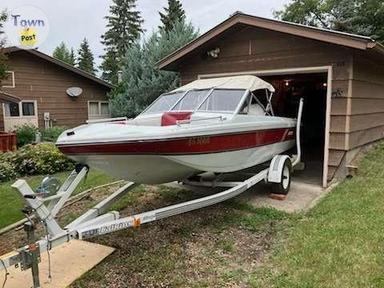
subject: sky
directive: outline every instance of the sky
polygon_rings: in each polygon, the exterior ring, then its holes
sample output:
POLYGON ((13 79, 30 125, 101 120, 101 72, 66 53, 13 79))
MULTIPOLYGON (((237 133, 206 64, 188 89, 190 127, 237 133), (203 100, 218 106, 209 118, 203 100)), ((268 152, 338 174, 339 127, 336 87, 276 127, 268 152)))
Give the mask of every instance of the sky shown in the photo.
MULTIPOLYGON (((85 36, 88 40, 91 48, 95 56, 96 63, 100 65, 101 59, 98 57, 103 54, 103 46, 100 42, 101 35, 105 32, 106 21, 104 18, 108 13, 111 0, 67 0, 63 1, 41 0, 1 0, 0 10, 7 9, 8 11, 26 5, 32 5, 43 11, 49 20, 49 32, 46 40, 40 45, 39 50, 50 55, 51 55, 54 49, 62 41, 77 51, 80 43, 85 36)), ((236 11, 240 11, 250 14, 263 17, 272 18, 274 10, 278 10, 291 1, 287 0, 181 0, 189 21, 203 33, 227 18, 236 11)), ((142 14, 144 21, 144 27, 147 35, 159 26, 160 22, 158 11, 162 11, 164 6, 167 4, 167 0, 137 0, 137 8, 142 14)))

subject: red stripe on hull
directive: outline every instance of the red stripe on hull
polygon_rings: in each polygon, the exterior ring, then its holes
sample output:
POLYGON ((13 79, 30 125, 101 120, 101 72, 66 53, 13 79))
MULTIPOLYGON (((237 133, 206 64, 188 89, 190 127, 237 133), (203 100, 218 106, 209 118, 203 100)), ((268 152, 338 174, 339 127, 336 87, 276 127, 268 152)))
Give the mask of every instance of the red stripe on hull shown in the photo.
POLYGON ((190 137, 180 139, 141 141, 118 143, 100 143, 90 144, 68 145, 58 145, 58 147, 63 153, 72 155, 77 154, 169 154, 195 154, 214 153, 247 149, 286 141, 294 139, 294 128, 284 128, 269 130, 257 131, 235 134, 207 136, 190 137))

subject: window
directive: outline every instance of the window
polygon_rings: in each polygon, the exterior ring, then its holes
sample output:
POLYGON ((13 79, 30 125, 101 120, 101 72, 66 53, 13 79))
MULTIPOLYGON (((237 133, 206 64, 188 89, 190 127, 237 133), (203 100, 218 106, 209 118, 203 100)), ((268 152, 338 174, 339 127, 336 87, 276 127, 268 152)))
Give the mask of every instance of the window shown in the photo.
POLYGON ((234 112, 239 104, 246 90, 231 90, 215 89, 212 93, 204 102, 199 109, 199 111, 217 111, 234 112))
POLYGON ((98 119, 109 118, 110 116, 110 114, 109 103, 104 101, 89 101, 88 104, 88 115, 90 119, 98 119))
POLYGON ((5 106, 5 116, 10 117, 16 117, 20 116, 19 108, 19 104, 17 103, 6 103, 5 106))
POLYGON ((100 111, 101 115, 107 115, 111 114, 109 112, 109 103, 100 103, 100 111))
POLYGON ((4 88, 15 88, 15 76, 14 71, 6 71, 5 79, 1 80, 1 86, 4 88))
POLYGON ((22 105, 22 112, 23 116, 33 116, 35 115, 35 111, 34 104, 33 102, 23 102, 21 103, 22 105))
POLYGON ((4 104, 5 114, 6 117, 18 117, 31 116, 35 116, 36 114, 35 105, 35 101, 23 101, 19 103, 6 103, 4 104))
POLYGON ((151 114, 165 112, 169 110, 185 93, 186 92, 177 92, 175 93, 165 94, 156 99, 155 102, 146 109, 143 114, 151 114))
POLYGON ((99 115, 99 103, 97 102, 90 102, 89 105, 89 115, 91 115, 95 116, 99 115))

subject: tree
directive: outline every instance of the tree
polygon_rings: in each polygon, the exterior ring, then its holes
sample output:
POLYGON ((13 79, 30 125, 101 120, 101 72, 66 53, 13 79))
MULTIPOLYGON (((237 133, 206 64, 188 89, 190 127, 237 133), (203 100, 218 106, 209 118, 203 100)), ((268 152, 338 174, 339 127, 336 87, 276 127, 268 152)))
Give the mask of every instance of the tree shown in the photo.
POLYGON ((312 26, 352 33, 368 36, 373 38, 380 42, 384 42, 384 5, 382 0, 294 0, 289 4, 284 6, 283 10, 275 12, 275 17, 284 20, 312 26))
POLYGON ((6 62, 7 58, 3 52, 3 49, 5 44, 5 40, 3 37, 4 32, 3 29, 4 22, 7 20, 7 14, 5 10, 1 12, 0 13, 0 80, 4 79, 6 77, 6 73, 7 67, 8 67, 6 62))
POLYGON ((76 56, 73 48, 71 47, 69 59, 68 63, 74 66, 75 66, 76 62, 76 56))
POLYGON ((129 47, 135 43, 143 31, 141 27, 143 21, 139 11, 136 11, 136 0, 113 0, 109 10, 110 15, 104 18, 108 20, 107 31, 102 37, 102 44, 104 44, 106 53, 102 56, 103 61, 100 67, 102 70, 102 78, 114 84, 117 84, 117 73, 120 69, 120 62, 129 47))
POLYGON ((70 49, 72 50, 69 50, 64 42, 61 42, 60 45, 55 48, 53 53, 53 57, 67 63, 71 65, 75 65, 75 57, 73 48, 70 49))
POLYGON ((168 0, 168 6, 169 7, 165 8, 164 7, 165 13, 159 12, 160 16, 160 19, 163 25, 158 28, 167 32, 171 31, 175 24, 176 23, 185 21, 185 12, 180 1, 178 0, 168 0))
POLYGON ((167 71, 162 71, 157 68, 156 63, 169 54, 188 43, 197 37, 198 33, 191 24, 187 24, 183 22, 179 22, 168 32, 161 30, 154 32, 148 40, 141 43, 138 41, 128 49, 122 64, 122 82, 116 90, 111 96, 111 108, 113 116, 123 116, 134 117, 153 101, 160 95, 175 88, 179 85, 179 77, 178 73, 167 71))
POLYGON ((91 50, 90 49, 89 44, 86 38, 84 38, 82 42, 78 51, 78 58, 77 67, 83 70, 92 74, 93 75, 95 75, 96 70, 94 67, 94 57, 91 50))

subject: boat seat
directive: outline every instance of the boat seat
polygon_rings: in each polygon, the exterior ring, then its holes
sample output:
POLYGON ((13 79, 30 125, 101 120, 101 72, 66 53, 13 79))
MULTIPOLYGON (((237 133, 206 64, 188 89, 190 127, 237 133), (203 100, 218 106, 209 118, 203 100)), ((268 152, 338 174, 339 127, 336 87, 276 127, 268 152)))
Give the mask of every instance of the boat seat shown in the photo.
POLYGON ((192 112, 164 112, 161 119, 161 126, 165 126, 176 125, 177 123, 177 121, 186 120, 190 120, 192 112))
POLYGON ((248 115, 264 116, 265 114, 265 112, 263 108, 258 104, 251 104, 249 108, 248 115))

